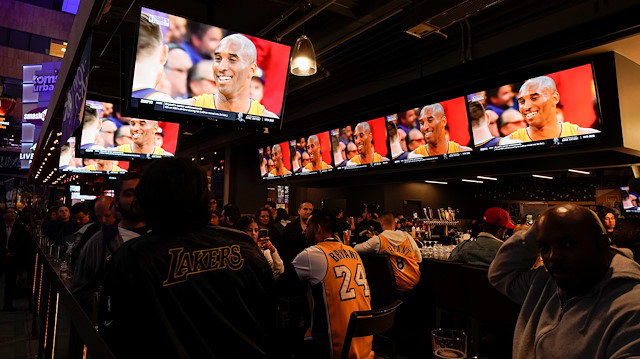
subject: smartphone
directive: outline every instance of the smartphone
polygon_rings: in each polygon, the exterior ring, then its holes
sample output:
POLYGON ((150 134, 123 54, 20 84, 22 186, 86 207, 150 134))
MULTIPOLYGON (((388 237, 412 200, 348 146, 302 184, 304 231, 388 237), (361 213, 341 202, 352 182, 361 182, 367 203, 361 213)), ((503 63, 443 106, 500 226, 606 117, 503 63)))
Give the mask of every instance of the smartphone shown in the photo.
POLYGON ((268 229, 260 229, 258 235, 258 239, 263 239, 269 236, 269 233, 268 229))

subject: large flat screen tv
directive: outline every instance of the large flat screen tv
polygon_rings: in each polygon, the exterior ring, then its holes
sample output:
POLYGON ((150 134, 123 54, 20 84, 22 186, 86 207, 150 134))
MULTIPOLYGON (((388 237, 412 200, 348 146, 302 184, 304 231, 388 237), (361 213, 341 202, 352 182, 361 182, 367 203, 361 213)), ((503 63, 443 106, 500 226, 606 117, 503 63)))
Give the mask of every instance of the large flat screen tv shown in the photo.
POLYGON ((59 172, 80 174, 102 174, 115 175, 127 172, 130 163, 116 160, 111 160, 100 158, 81 158, 75 156, 75 147, 76 137, 69 137, 66 143, 60 148, 59 167, 58 165, 59 172))
POLYGON ((293 175, 291 164, 291 160, 288 141, 266 146, 258 149, 258 156, 260 172, 261 177, 268 180, 285 178, 293 175))
POLYGON ((387 116, 387 124, 392 133, 395 126, 397 132, 396 136, 389 135, 394 161, 398 163, 423 162, 469 156, 472 152, 472 148, 468 147, 470 140, 465 103, 463 96, 449 100, 438 102, 402 112, 392 116, 387 116), (399 144, 401 148, 396 150, 399 144))
POLYGON ((290 141, 290 146, 291 160, 295 175, 305 175, 330 172, 333 170, 332 159, 332 149, 329 131, 325 131, 306 137, 302 137, 296 141, 290 141), (295 149, 293 148, 295 143, 295 149))
POLYGON ((120 160, 147 159, 167 157, 173 156, 176 152, 179 129, 179 124, 175 123, 135 118, 115 117, 112 112, 108 112, 106 108, 112 108, 112 104, 103 102, 87 100, 84 112, 79 136, 80 141, 76 146, 77 157, 87 157, 120 160))
POLYGON ((285 45, 214 26, 216 24, 204 24, 163 12, 141 7, 139 28, 136 38, 132 64, 125 79, 127 83, 123 96, 124 114, 134 117, 153 118, 179 122, 189 119, 195 119, 220 123, 233 123, 239 126, 280 128, 283 111, 291 48, 285 45))
POLYGON ((375 119, 359 122, 336 129, 330 131, 333 155, 333 159, 336 170, 348 170, 369 167, 375 167, 390 163, 387 142, 387 135, 385 119, 383 116, 375 119))
POLYGON ((564 70, 523 79, 519 82, 505 84, 496 88, 486 89, 467 95, 467 103, 469 110, 469 122, 472 130, 474 146, 481 152, 503 151, 524 148, 542 148, 581 144, 599 139, 602 133, 599 105, 592 65, 586 64, 564 70))

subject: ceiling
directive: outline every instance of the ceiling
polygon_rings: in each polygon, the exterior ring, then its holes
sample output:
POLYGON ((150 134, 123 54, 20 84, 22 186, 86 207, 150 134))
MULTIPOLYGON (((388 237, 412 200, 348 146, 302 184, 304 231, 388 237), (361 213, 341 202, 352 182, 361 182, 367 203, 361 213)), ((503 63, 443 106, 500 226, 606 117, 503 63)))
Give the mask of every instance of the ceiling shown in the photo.
MULTIPOLYGON (((88 97, 117 102, 120 96, 120 38, 134 36, 137 25, 137 7, 146 6, 225 28, 292 45, 303 32, 314 42, 320 68, 315 76, 307 77, 289 76, 282 131, 269 136, 285 136, 342 121, 348 118, 371 114, 384 115, 401 106, 417 106, 420 99, 432 93, 444 92, 468 81, 500 75, 516 68, 547 61, 578 53, 616 51, 640 64, 639 21, 622 14, 639 12, 640 3, 632 1, 566 1, 500 0, 492 1, 470 0, 419 1, 415 0, 273 0, 251 1, 210 0, 151 0, 132 2, 128 0, 107 0, 100 16, 93 26, 92 69, 89 80, 88 97), (420 38, 407 34, 405 30, 455 6, 463 6, 466 20, 455 22, 441 30, 443 35, 435 34, 420 38), (315 14, 301 26, 296 26, 305 15, 315 14)), ((198 151, 219 147, 231 142, 253 142, 267 139, 264 135, 218 130, 193 126, 184 129, 193 135, 181 135, 178 151, 190 156, 198 151)), ((49 133, 60 126, 54 118, 49 125, 49 133)))

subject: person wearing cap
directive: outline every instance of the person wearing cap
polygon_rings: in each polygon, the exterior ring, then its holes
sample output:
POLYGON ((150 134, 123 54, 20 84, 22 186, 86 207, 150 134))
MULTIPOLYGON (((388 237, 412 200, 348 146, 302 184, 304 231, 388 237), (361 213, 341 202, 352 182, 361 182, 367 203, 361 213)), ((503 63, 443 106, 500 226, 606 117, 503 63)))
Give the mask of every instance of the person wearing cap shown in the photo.
POLYGON ((498 250, 504 242, 500 239, 503 238, 507 229, 514 229, 515 225, 512 223, 508 212, 498 207, 492 207, 486 210, 483 218, 484 222, 482 226, 482 230, 479 234, 476 240, 470 240, 460 243, 450 254, 449 260, 463 262, 467 264, 483 266, 488 267, 495 257, 498 250))

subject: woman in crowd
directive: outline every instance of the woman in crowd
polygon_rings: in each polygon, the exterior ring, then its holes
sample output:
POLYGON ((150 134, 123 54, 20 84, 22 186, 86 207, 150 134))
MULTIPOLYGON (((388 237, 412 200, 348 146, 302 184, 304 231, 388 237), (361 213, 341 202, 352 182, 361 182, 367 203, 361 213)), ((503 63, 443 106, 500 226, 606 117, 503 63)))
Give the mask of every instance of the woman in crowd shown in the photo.
POLYGON ((284 265, 275 247, 271 242, 269 236, 260 236, 260 229, 255 219, 251 216, 245 216, 247 215, 241 217, 236 226, 236 229, 246 232, 254 241, 262 251, 270 266, 275 277, 276 277, 284 272, 284 265))
POLYGON ((274 220, 272 216, 272 212, 267 207, 263 207, 258 210, 255 215, 255 219, 257 222, 259 229, 263 229, 268 230, 268 236, 277 249, 281 247, 281 233, 278 229, 274 224, 274 220))

